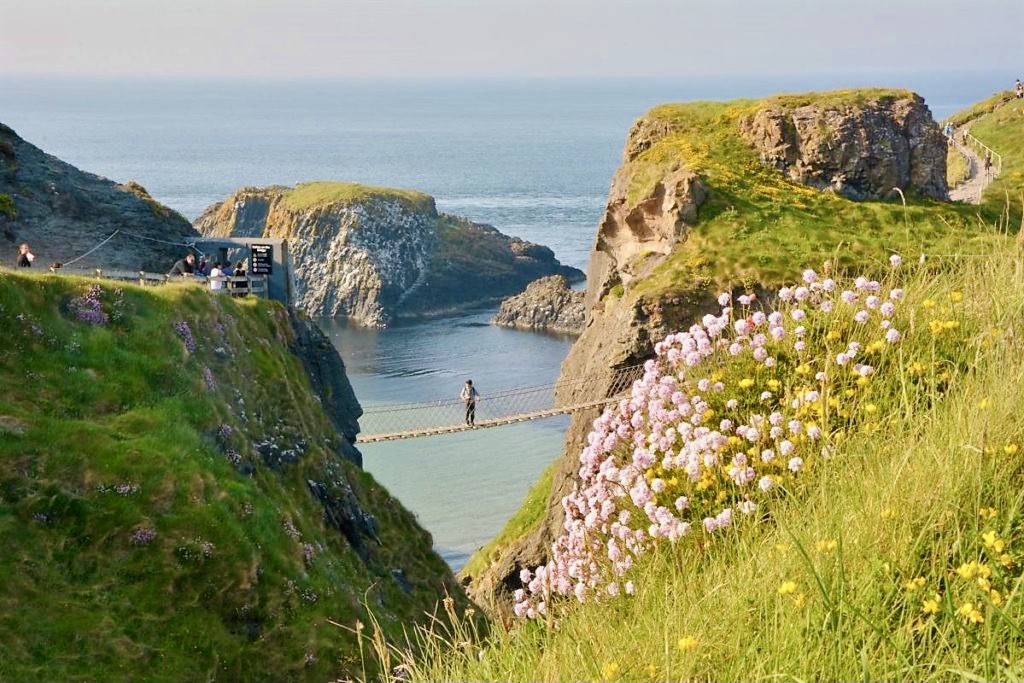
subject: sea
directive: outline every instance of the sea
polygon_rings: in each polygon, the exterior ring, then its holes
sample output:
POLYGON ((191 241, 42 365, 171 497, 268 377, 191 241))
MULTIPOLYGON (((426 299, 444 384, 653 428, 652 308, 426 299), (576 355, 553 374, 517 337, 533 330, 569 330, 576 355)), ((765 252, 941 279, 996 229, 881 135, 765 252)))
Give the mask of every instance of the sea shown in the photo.
MULTIPOLYGON (((667 102, 758 97, 775 93, 869 86, 904 87, 923 94, 937 120, 1012 84, 1014 74, 994 72, 857 73, 691 76, 667 78, 547 80, 206 80, 43 78, 0 76, 0 121, 40 148, 80 168, 118 181, 137 180, 157 199, 191 219, 240 187, 319 180, 345 180, 422 190, 435 196, 439 209, 493 225, 505 233, 550 246, 562 262, 583 269, 630 124, 652 106, 667 102)), ((538 477, 560 454, 567 418, 559 417, 495 429, 362 446, 365 467, 431 531, 436 549, 455 570, 502 528, 538 477)), ((485 308, 375 332, 328 320, 320 321, 344 358, 357 395, 365 406, 456 397, 465 379, 472 378, 482 394, 553 382, 573 340, 567 337, 502 329, 489 325, 496 308, 485 308)))

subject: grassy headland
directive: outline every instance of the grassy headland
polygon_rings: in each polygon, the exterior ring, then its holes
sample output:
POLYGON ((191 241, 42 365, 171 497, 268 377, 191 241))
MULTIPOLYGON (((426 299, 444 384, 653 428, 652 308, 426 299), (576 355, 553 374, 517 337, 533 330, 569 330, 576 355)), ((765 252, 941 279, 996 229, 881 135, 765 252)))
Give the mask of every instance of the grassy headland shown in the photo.
POLYGON ((338 456, 339 437, 321 407, 298 358, 288 350, 295 328, 276 302, 214 296, 192 285, 143 288, 73 277, 0 273, 0 502, 0 680, 323 680, 361 667, 353 635, 328 623, 328 618, 351 627, 370 603, 392 635, 433 608, 450 574, 411 515, 356 465, 338 456), (369 528, 361 543, 350 541, 342 529, 369 528), (331 504, 330 510, 313 495, 313 484, 331 504))
POLYGON ((708 190, 708 200, 699 208, 698 222, 685 241, 651 275, 635 287, 636 295, 653 294, 672 289, 743 282, 771 287, 793 278, 802 267, 835 258, 841 268, 854 268, 881 261, 886 253, 983 253, 992 246, 992 236, 976 208, 909 196, 905 207, 899 200, 856 201, 801 185, 761 162, 756 152, 739 134, 739 122, 769 105, 789 107, 818 102, 823 107, 854 107, 868 99, 897 98, 909 93, 898 91, 848 91, 772 98, 757 101, 707 102, 665 105, 654 108, 645 117, 671 130, 625 167, 631 178, 629 201, 636 202, 673 167, 681 165, 699 173, 708 190))
POLYGON ((400 201, 412 211, 424 211, 433 209, 434 199, 426 194, 417 191, 385 187, 370 186, 349 182, 327 181, 312 181, 298 184, 284 193, 284 201, 291 208, 299 210, 336 203, 366 203, 376 200, 400 201))

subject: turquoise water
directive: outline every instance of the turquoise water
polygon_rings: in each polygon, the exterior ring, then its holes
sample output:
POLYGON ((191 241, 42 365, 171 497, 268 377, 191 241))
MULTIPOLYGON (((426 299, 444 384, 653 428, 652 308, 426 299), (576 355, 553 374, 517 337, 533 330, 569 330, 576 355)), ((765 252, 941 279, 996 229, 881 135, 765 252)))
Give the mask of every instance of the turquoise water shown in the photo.
MULTIPOLYGON (((138 180, 158 199, 193 219, 207 206, 245 185, 286 184, 315 179, 336 179, 420 189, 436 196, 439 208, 497 226, 502 231, 550 246, 563 262, 583 268, 630 123, 655 104, 671 101, 752 97, 774 93, 872 85, 908 87, 924 94, 937 119, 1009 85, 1006 74, 907 74, 891 73, 600 81, 346 82, 337 81, 219 82, 0 79, 0 121, 45 150, 84 169, 121 181, 138 180)), ((501 528, 539 473, 559 454, 566 418, 557 418, 516 426, 363 447, 367 468, 419 516, 447 560, 455 567, 501 528)), ((376 333, 324 324, 347 361, 356 393, 365 404, 454 397, 470 376, 484 393, 554 381, 570 343, 568 339, 493 328, 487 324, 494 310, 482 311, 376 333)))

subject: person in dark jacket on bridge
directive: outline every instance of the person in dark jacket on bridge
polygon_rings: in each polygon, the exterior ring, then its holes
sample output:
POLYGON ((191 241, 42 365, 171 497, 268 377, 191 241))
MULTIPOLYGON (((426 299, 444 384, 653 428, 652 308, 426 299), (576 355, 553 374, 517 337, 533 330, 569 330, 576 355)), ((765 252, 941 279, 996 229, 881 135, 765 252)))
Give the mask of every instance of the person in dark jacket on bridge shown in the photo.
POLYGON ((466 414, 465 421, 468 426, 475 426, 475 409, 479 394, 473 384, 471 378, 466 382, 460 394, 460 398, 464 403, 466 407, 466 414))
POLYGON ((169 276, 176 276, 193 275, 195 272, 195 256, 190 253, 176 262, 168 273, 169 276))

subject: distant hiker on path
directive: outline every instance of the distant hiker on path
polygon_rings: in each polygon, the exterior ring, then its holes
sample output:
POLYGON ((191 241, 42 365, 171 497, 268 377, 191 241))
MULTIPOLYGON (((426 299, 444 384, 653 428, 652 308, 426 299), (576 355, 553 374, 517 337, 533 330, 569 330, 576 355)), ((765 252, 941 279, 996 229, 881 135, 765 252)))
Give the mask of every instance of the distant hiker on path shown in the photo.
POLYGON ((952 123, 946 123, 944 127, 944 135, 952 141, 954 129, 952 123))
POLYGON ((16 264, 18 268, 27 267, 31 267, 35 257, 27 243, 24 243, 19 246, 16 264))
POLYGON ((991 152, 986 152, 984 159, 984 170, 987 175, 991 172, 992 164, 991 152))
POLYGON ((1017 99, 1024 99, 1024 83, 1018 78, 1015 83, 1015 94, 1017 99))
POLYGON ((460 399, 464 402, 466 409, 465 421, 467 425, 474 426, 475 422, 475 410, 476 404, 479 394, 473 385, 472 380, 469 378, 466 382, 460 394, 460 399))
POLYGON ((168 274, 170 276, 178 276, 193 275, 195 272, 195 256, 190 253, 183 258, 177 261, 172 267, 168 274))

